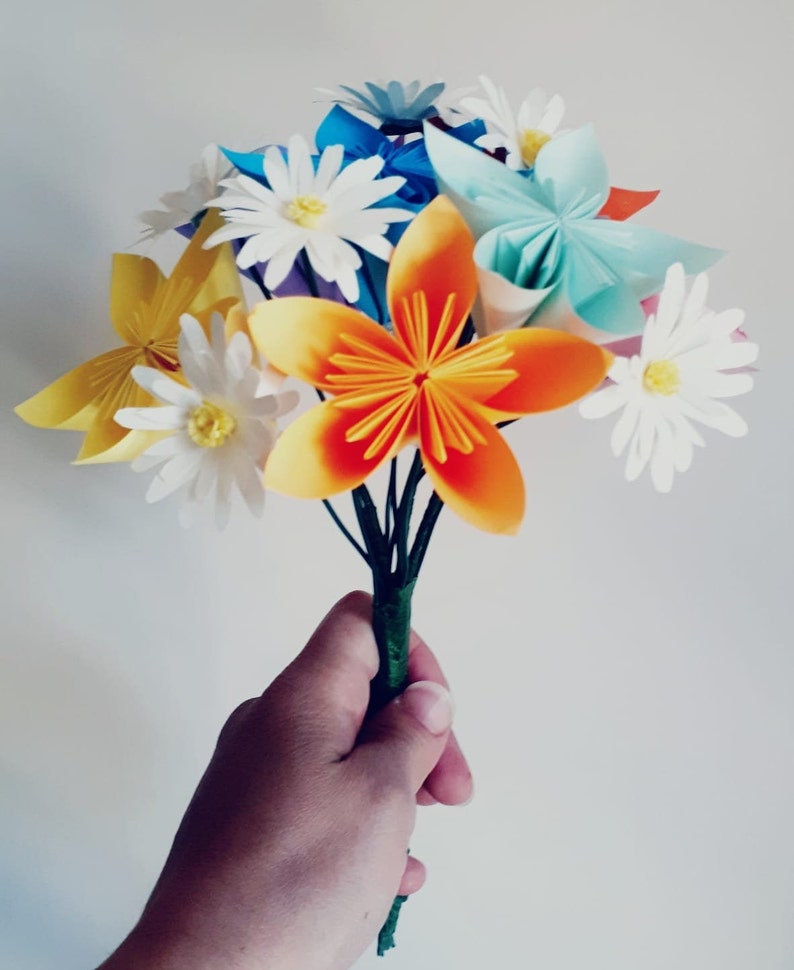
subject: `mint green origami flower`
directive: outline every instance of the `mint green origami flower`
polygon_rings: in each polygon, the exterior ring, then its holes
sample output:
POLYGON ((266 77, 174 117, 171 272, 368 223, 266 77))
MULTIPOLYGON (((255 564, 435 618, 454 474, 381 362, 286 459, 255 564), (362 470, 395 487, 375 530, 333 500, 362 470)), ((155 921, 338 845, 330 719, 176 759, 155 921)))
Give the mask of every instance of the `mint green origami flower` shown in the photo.
POLYGON ((719 250, 704 247, 634 224, 597 217, 610 194, 607 168, 591 126, 567 133, 542 146, 530 179, 481 152, 426 124, 425 143, 441 190, 453 200, 478 240, 474 254, 480 274, 484 319, 477 328, 484 332, 528 323, 577 330, 599 341, 641 332, 646 319, 639 302, 661 290, 669 265, 680 261, 688 274, 702 272, 724 254, 719 250), (580 321, 603 333, 590 332, 580 321))

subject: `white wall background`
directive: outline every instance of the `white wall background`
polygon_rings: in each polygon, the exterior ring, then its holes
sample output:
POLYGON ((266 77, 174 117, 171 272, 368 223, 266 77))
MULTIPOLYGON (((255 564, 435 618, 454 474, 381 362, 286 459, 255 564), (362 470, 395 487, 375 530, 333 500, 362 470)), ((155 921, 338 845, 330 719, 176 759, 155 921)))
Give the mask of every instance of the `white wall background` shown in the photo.
POLYGON ((736 404, 752 425, 750 438, 737 442, 715 436, 668 498, 657 496, 645 481, 629 486, 608 451, 609 423, 587 424, 572 411, 521 423, 508 432, 525 470, 532 502, 520 538, 498 541, 443 515, 417 594, 414 621, 443 659, 458 700, 458 730, 475 770, 477 796, 469 808, 423 810, 413 845, 430 869, 428 885, 405 909, 397 949, 384 964, 366 956, 361 968, 522 967, 550 970, 789 970, 794 964, 794 641, 792 633, 792 162, 792 9, 786 0, 629 0, 471 3, 449 0, 262 2, 51 0, 6 7, 1 26, 2 163, 2 589, 0 966, 8 970, 83 969, 97 964, 127 931, 142 906, 224 717, 240 699, 260 691, 297 650, 329 604, 367 577, 319 507, 273 497, 264 524, 239 519, 225 534, 181 531, 172 505, 144 506, 145 482, 126 467, 72 468, 78 436, 27 428, 8 409, 73 365, 114 345, 106 310, 110 257, 137 238, 135 215, 185 179, 188 167, 209 140, 243 148, 313 130, 324 109, 312 103, 313 87, 376 77, 443 77, 456 87, 485 72, 505 84, 516 102, 536 83, 567 97, 569 124, 594 120, 616 185, 664 190, 644 222, 731 252, 712 274, 712 306, 743 306, 763 352, 757 389, 736 404))

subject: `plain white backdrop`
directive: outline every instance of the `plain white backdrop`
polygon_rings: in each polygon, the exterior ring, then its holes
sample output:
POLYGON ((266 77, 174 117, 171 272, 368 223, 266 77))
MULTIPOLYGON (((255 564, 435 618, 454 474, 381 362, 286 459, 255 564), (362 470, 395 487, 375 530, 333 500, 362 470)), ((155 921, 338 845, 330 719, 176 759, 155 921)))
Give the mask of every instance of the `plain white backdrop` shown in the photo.
MULTIPOLYGON (((224 718, 241 699, 259 692, 294 654, 334 599, 368 578, 319 505, 272 497, 263 523, 238 518, 224 535, 180 529, 172 504, 144 505, 145 482, 126 467, 73 468, 78 435, 29 429, 9 409, 66 370, 116 344, 106 312, 111 254, 137 239, 136 214, 185 181, 189 166, 210 140, 243 149, 313 130, 325 109, 313 101, 315 87, 382 77, 470 84, 483 72, 506 86, 515 104, 536 84, 565 96, 569 126, 593 120, 615 185, 663 190, 642 222, 731 252, 712 272, 711 306, 747 308, 747 330, 763 346, 757 388, 735 405, 751 424, 751 436, 738 442, 714 434, 670 496, 657 496, 645 480, 629 486, 608 450, 609 423, 583 422, 573 410, 519 423, 508 432, 525 472, 531 502, 520 538, 493 539, 443 514, 415 598, 415 624, 439 654, 457 695, 457 730, 474 769, 477 794, 469 808, 422 810, 412 848, 429 866, 428 886, 404 908, 396 953, 361 959, 360 968, 515 967, 554 970, 787 970, 794 966, 794 721, 792 376, 792 11, 786 0, 614 0, 554 3, 342 0, 315 2, 50 2, 9 5, 2 15, 2 349, 2 669, 0 673, 0 966, 5 970, 85 970, 104 959, 137 918, 224 718)), ((144 251, 168 264, 168 246, 144 251)))

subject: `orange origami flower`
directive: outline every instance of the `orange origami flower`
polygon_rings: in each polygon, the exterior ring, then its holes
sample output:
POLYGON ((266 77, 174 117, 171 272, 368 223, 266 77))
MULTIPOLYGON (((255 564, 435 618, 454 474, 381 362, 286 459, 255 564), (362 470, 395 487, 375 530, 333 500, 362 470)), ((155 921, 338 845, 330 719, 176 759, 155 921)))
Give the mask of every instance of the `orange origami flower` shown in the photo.
POLYGON ((273 366, 335 396, 304 414, 283 432, 266 465, 265 485, 272 490, 299 497, 324 498, 360 485, 375 469, 409 443, 417 442, 425 469, 439 497, 469 523, 492 533, 516 533, 524 513, 524 488, 521 471, 495 423, 569 404, 601 383, 613 357, 596 345, 562 332, 529 328, 492 335, 458 348, 458 342, 478 290, 471 233, 450 201, 441 195, 413 220, 395 250, 388 270, 387 297, 394 334, 351 307, 315 298, 282 298, 257 305, 250 318, 250 331, 257 346, 273 366))

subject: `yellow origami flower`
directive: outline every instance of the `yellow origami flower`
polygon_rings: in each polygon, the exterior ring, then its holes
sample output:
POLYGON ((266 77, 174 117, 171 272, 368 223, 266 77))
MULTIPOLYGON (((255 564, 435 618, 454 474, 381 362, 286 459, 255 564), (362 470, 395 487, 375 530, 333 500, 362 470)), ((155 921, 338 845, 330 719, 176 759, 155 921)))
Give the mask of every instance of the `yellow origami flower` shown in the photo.
POLYGON ((388 271, 387 292, 393 335, 357 310, 331 301, 299 297, 278 299, 258 305, 250 317, 251 337, 271 364, 285 373, 302 379, 335 397, 310 410, 284 430, 266 464, 265 485, 272 490, 299 497, 325 498, 360 485, 376 468, 408 444, 417 442, 425 469, 439 498, 468 522, 491 533, 515 533, 524 513, 524 484, 516 459, 495 425, 504 420, 569 404, 601 383, 613 357, 595 345, 564 332, 530 328, 495 334, 460 347, 458 343, 477 292, 472 235, 452 203, 441 195, 413 220, 395 249, 388 271))
POLYGON ((169 277, 165 277, 152 259, 130 254, 114 254, 110 300, 110 319, 124 345, 83 363, 14 409, 24 421, 37 427, 86 431, 76 462, 87 463, 133 460, 159 437, 156 433, 126 429, 114 422, 114 414, 122 407, 139 407, 153 404, 155 400, 130 377, 135 365, 151 366, 179 380, 180 368, 177 351, 181 315, 186 312, 197 318, 207 330, 212 312, 225 313, 243 298, 233 254, 227 244, 208 251, 201 248, 209 235, 223 222, 215 211, 206 215, 169 277))

